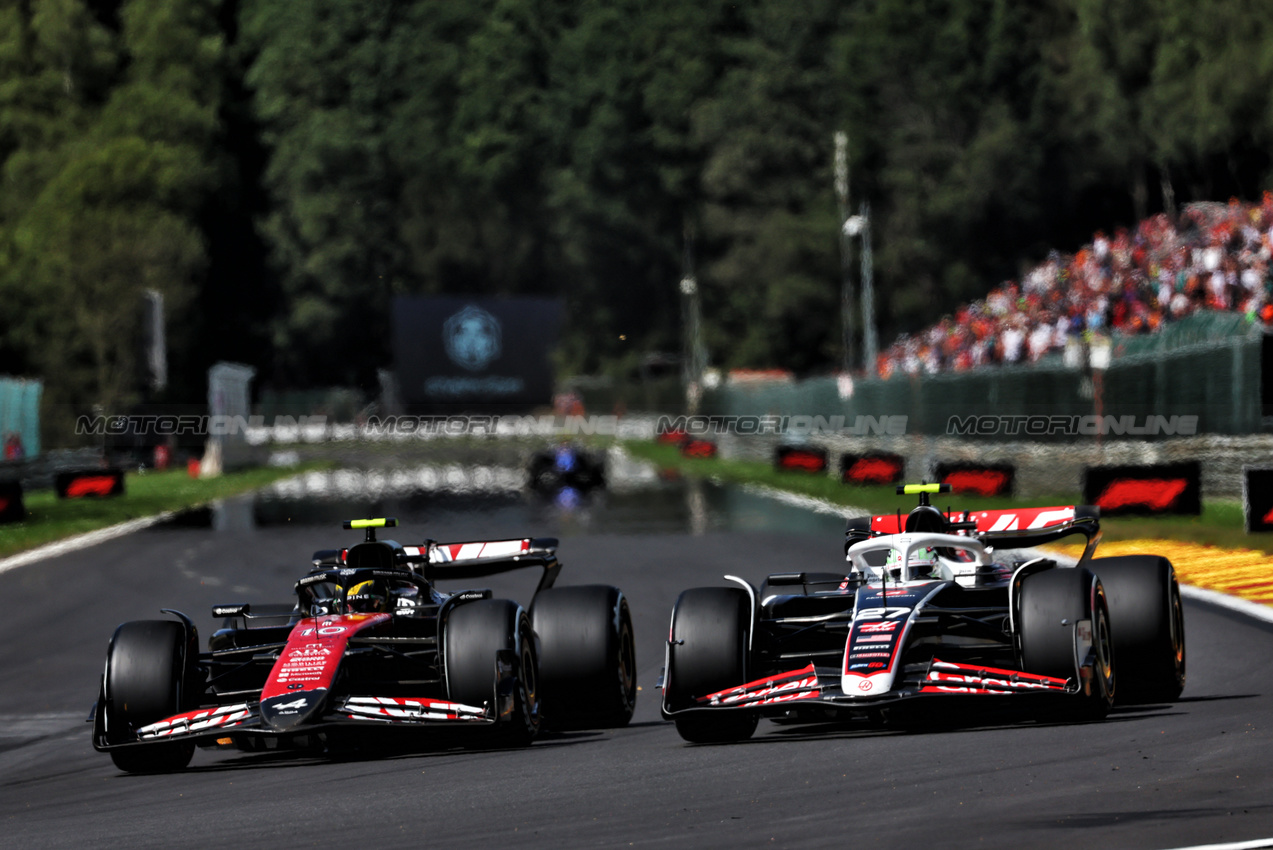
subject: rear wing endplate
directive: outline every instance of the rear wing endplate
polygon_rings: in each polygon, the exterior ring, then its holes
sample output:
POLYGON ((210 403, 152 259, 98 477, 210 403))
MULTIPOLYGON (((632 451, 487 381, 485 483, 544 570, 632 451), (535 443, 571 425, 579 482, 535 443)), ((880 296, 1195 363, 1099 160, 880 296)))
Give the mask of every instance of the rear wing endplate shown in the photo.
POLYGON ((561 567, 556 555, 557 538, 525 538, 525 539, 447 543, 429 542, 423 546, 403 546, 409 563, 416 565, 427 581, 446 580, 461 580, 488 576, 530 567, 541 567, 544 572, 535 593, 553 586, 561 567))
MULTIPOLYGON (((1099 507, 1079 505, 982 511, 954 511, 944 514, 953 532, 976 537, 988 545, 1003 549, 1028 548, 1049 544, 1072 534, 1082 534, 1087 540, 1083 559, 1090 558, 1100 537, 1099 507)), ((905 532, 906 513, 849 518, 846 529, 846 550, 854 544, 878 536, 905 532)))

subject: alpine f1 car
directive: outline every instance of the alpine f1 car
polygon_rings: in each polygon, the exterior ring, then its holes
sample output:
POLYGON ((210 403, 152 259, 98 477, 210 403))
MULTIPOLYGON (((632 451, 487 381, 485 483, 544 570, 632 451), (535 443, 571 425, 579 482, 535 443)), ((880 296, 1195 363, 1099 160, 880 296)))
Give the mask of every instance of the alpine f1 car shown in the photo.
POLYGON ((396 526, 394 518, 345 522, 345 528, 365 529, 365 541, 347 548, 315 552, 312 569, 295 584, 297 603, 254 612, 250 604, 217 605, 211 614, 226 620, 201 653, 195 624, 181 612, 163 609, 177 619, 127 622, 118 627, 110 643, 93 719, 93 747, 108 752, 122 771, 151 772, 181 769, 190 763, 196 745, 256 750, 296 746, 325 746, 352 739, 432 728, 469 729, 467 740, 509 746, 529 745, 544 722, 558 728, 624 726, 632 716, 637 688, 632 625, 627 601, 617 588, 603 585, 553 588, 561 567, 551 538, 408 546, 375 537, 375 528, 396 526), (543 569, 530 609, 481 589, 447 593, 434 586, 439 581, 471 579, 527 567, 543 569))
POLYGON ((763 715, 792 723, 864 716, 878 720, 915 715, 925 701, 959 697, 1048 707, 1042 714, 1080 719, 1101 719, 1115 702, 1174 701, 1186 683, 1183 609, 1174 570, 1168 559, 1150 555, 1092 558, 1100 537, 1098 508, 1082 506, 945 513, 930 505, 929 494, 949 492, 949 484, 899 486, 898 493, 919 494, 919 505, 907 515, 850 518, 846 533, 846 570, 833 573, 790 572, 770 575, 758 589, 742 578, 725 576, 739 586, 695 588, 682 592, 673 609, 662 686, 662 711, 686 741, 705 743, 746 739, 763 715), (1072 533, 1087 538, 1082 556, 1074 566, 1024 550, 1053 542, 1072 533))

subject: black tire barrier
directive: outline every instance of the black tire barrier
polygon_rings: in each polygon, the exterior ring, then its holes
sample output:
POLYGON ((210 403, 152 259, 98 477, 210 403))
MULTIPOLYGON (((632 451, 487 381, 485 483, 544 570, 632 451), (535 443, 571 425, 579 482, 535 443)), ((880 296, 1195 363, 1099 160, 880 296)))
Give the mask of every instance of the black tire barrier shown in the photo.
POLYGON ((843 483, 857 486, 898 484, 904 481, 905 465, 905 458, 898 454, 883 452, 874 452, 863 454, 843 454, 840 459, 841 479, 843 483))
POLYGON ((117 468, 60 472, 55 475, 55 488, 58 498, 110 497, 125 494, 124 470, 117 468))
POLYGON ((1097 466, 1087 468, 1084 473, 1083 492, 1084 503, 1099 507, 1103 516, 1135 514, 1152 515, 1180 514, 1181 515, 1201 515, 1201 469, 1198 461, 1171 464, 1128 466, 1097 466))
POLYGON ((26 514, 23 499, 23 491, 20 481, 0 481, 0 524, 24 522, 26 514))
POLYGON ((1246 532, 1250 533, 1267 532, 1273 531, 1273 468, 1265 468, 1243 467, 1243 500, 1246 532))
POLYGON ((800 446, 779 446, 775 452, 775 468, 780 471, 795 471, 819 474, 825 473, 829 467, 829 454, 825 448, 800 446))

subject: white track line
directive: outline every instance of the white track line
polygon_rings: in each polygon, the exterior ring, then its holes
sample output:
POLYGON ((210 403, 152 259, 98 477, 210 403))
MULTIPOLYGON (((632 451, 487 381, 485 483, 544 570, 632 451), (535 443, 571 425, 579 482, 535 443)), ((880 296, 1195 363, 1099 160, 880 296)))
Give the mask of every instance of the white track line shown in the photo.
POLYGON ((170 518, 175 515, 176 511, 167 511, 159 514, 128 521, 101 529, 50 543, 4 559, 0 559, 0 573, 43 560, 83 549, 153 526, 170 518))
POLYGON ((865 509, 852 506, 844 506, 829 501, 757 484, 749 483, 740 485, 743 491, 751 494, 773 499, 792 506, 844 518, 862 516, 870 516, 871 512, 865 509))
MULTIPOLYGON (((1182 596, 1213 604, 1267 622, 1273 623, 1273 608, 1266 605, 1216 591, 1188 585, 1181 585, 1182 596)), ((1222 845, 1213 845, 1217 847, 1273 847, 1273 839, 1267 839, 1268 844, 1222 845)))
POLYGON ((1273 838, 1264 838, 1241 842, 1201 845, 1179 848, 1174 848, 1174 850, 1258 850, 1258 848, 1269 848, 1273 847, 1273 838))

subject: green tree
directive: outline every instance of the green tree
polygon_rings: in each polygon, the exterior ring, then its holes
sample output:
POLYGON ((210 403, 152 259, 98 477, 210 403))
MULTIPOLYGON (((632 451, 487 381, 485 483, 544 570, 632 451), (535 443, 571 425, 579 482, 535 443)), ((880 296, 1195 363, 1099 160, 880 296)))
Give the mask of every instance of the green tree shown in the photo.
POLYGON ((16 134, 4 167, 22 189, 5 210, 6 251, 3 278, 22 319, 14 334, 32 367, 46 378, 54 419, 92 403, 116 410, 138 398, 136 356, 143 291, 158 289, 178 311, 196 283, 206 258, 196 219, 200 201, 216 181, 214 147, 220 91, 217 84, 221 45, 211 2, 184 0, 130 0, 119 8, 119 31, 115 35, 75 0, 57 0, 39 5, 18 28, 37 93, 24 104, 29 120, 16 134), (50 81, 60 78, 61 102, 55 99, 50 81))
POLYGON ((1227 0, 1209 5, 1204 11, 1191 4, 1162 0, 1155 11, 1160 41, 1143 95, 1143 129, 1151 159, 1162 176, 1162 185, 1170 197, 1179 188, 1184 200, 1215 200, 1216 188, 1242 193, 1242 183, 1250 184, 1250 176, 1235 173, 1243 160, 1255 162, 1256 177, 1269 186, 1267 170, 1273 143, 1273 108, 1269 97, 1273 87, 1273 37, 1265 7, 1250 0, 1227 0), (1216 178, 1214 165, 1217 161, 1230 179, 1216 178))
POLYGON ((275 318, 273 341, 279 379, 285 382, 338 384, 371 383, 375 367, 387 362, 389 296, 402 272, 403 250, 396 236, 399 179, 388 154, 387 134, 398 104, 395 74, 405 70, 386 61, 386 46, 400 21, 401 5, 387 2, 350 3, 330 0, 301 4, 263 0, 245 6, 242 23, 245 39, 256 54, 246 77, 271 157, 263 178, 273 206, 262 227, 281 277, 284 307, 275 318))

